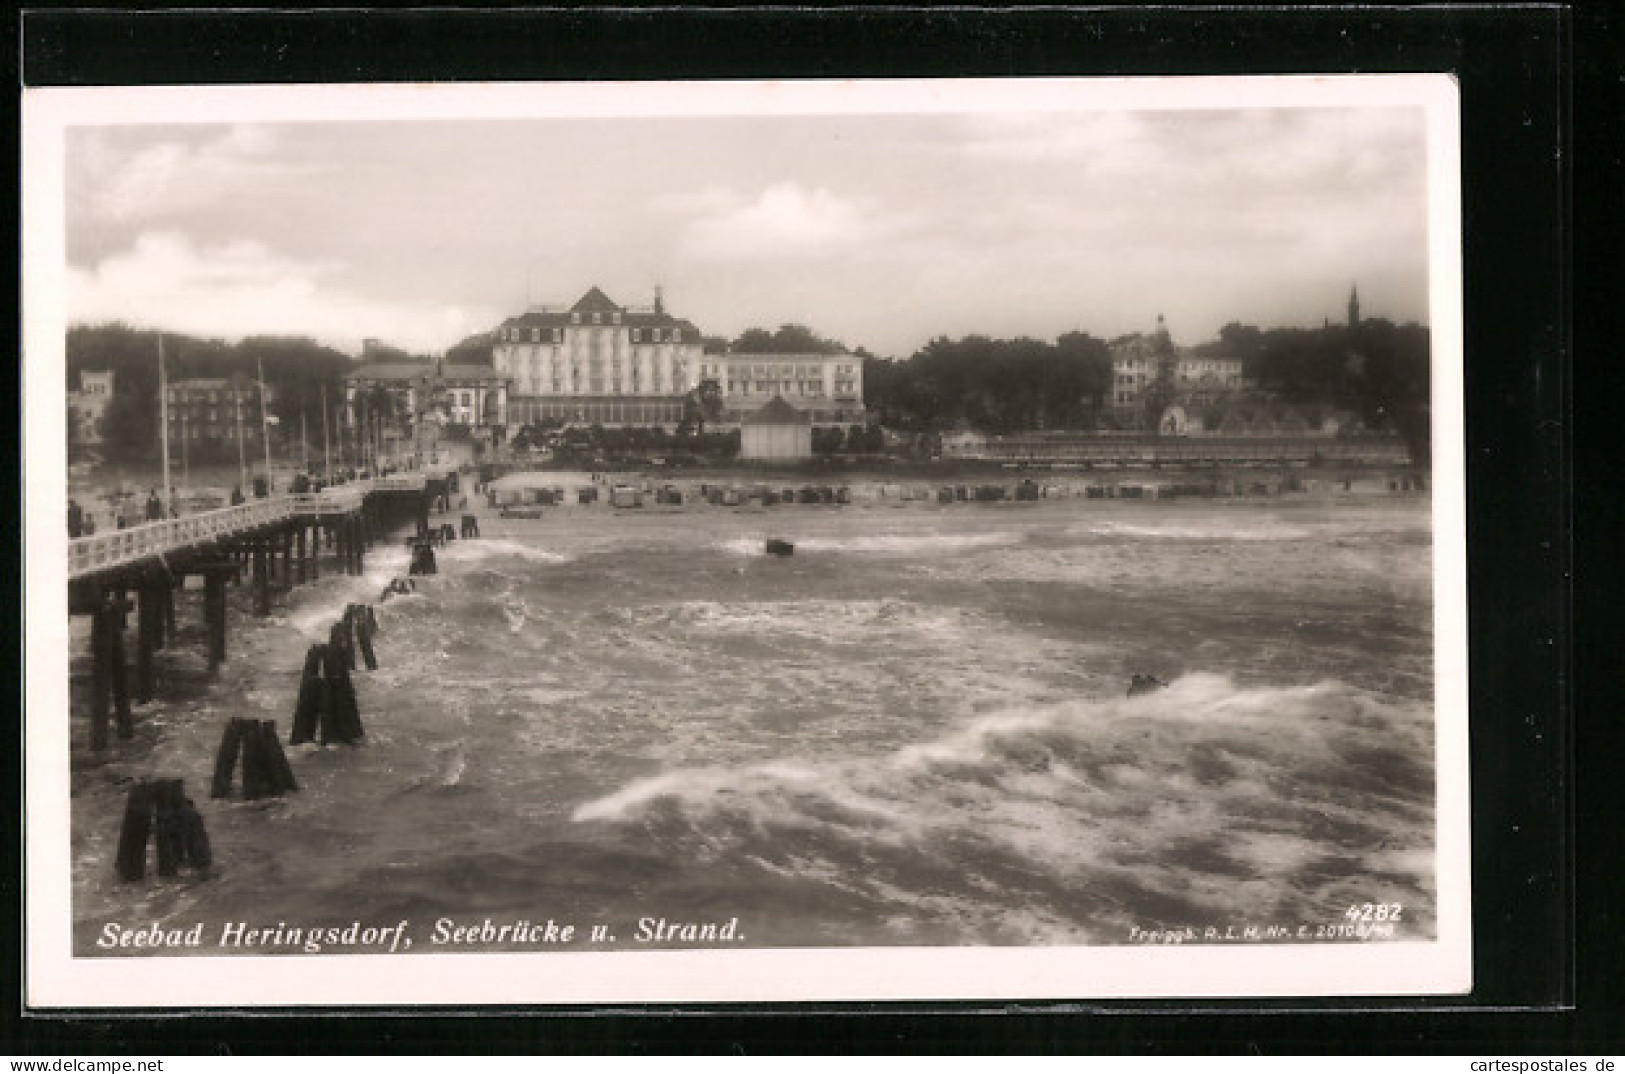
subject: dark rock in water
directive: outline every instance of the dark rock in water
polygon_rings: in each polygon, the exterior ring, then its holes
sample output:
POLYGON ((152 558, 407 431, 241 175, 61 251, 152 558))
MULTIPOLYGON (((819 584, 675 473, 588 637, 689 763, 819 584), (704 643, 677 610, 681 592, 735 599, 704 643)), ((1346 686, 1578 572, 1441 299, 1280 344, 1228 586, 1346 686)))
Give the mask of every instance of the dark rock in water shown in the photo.
POLYGON ((1131 698, 1168 687, 1167 683, 1151 675, 1133 674, 1128 690, 1127 696, 1131 698))
POLYGON ((768 539, 766 542, 766 553, 779 556, 788 556, 793 554, 794 547, 792 543, 777 539, 768 539))

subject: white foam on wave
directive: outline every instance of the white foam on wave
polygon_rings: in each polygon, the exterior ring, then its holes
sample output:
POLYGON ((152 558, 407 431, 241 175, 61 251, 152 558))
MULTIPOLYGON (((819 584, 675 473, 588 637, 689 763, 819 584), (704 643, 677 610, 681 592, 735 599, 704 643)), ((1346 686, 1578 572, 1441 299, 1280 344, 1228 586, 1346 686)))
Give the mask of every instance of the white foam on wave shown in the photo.
POLYGON ((325 641, 332 626, 352 603, 379 605, 379 595, 390 580, 405 573, 409 561, 407 552, 403 548, 380 545, 364 556, 365 570, 361 576, 324 576, 311 591, 311 600, 290 611, 287 618, 288 625, 301 635, 316 641, 325 641))
POLYGON ((1087 876, 1134 877, 1136 886, 1228 913, 1241 913, 1266 896, 1302 914, 1367 871, 1383 870, 1417 893, 1431 888, 1431 719, 1426 706, 1384 698, 1336 681, 1289 687, 1241 687, 1224 675, 1191 674, 1152 694, 1013 707, 962 722, 948 732, 872 757, 797 759, 736 767, 678 769, 642 779, 575 809, 575 822, 642 823, 654 814, 678 817, 711 846, 721 842, 770 861, 832 853, 832 863, 864 858, 863 845, 883 845, 917 851, 931 861, 976 844, 1021 863, 1020 869, 1087 884, 1087 876), (1343 877, 1325 863, 1330 853, 1352 871, 1343 877))
MULTIPOLYGON (((922 553, 940 553, 1017 545, 1025 540, 1024 534, 1013 531, 997 532, 944 533, 924 532, 871 532, 840 536, 797 537, 791 532, 778 534, 780 538, 790 541, 798 552, 898 555, 922 553)), ((715 547, 730 554, 749 556, 766 556, 766 534, 734 537, 718 542, 715 547)))
POLYGON ((573 558, 569 555, 508 538, 493 537, 452 541, 436 554, 437 562, 457 564, 464 563, 479 563, 493 558, 514 557, 541 564, 556 564, 568 562, 573 558))
POLYGON ((1300 526, 1270 523, 1241 525, 1227 519, 1223 524, 1204 525, 1188 522, 1173 522, 1155 523, 1101 520, 1067 526, 1063 532, 1068 536, 1126 538, 1188 542, 1207 542, 1219 544, 1242 542, 1289 542, 1305 540, 1315 535, 1310 529, 1300 526))

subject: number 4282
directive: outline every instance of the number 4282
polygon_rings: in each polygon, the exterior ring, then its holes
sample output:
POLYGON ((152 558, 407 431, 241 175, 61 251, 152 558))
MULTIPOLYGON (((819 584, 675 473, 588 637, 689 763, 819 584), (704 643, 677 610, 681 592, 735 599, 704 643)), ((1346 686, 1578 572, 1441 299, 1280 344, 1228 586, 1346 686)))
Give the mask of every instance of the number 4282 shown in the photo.
POLYGON ((1344 915, 1346 920, 1353 922, 1397 922, 1402 918, 1403 906, 1399 903, 1372 903, 1350 904, 1344 915))

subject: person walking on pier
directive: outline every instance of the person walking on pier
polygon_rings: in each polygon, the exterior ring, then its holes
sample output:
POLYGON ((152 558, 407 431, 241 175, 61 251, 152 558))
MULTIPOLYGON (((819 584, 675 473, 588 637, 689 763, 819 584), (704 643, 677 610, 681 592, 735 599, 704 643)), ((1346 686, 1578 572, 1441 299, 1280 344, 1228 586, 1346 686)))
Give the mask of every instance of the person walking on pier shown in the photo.
POLYGON ((230 502, 232 506, 242 505, 245 500, 240 484, 234 486, 231 495, 230 502))
POLYGON ((146 520, 151 521, 157 521, 163 518, 162 504, 156 493, 156 489, 151 489, 146 504, 146 520))
POLYGON ((71 497, 68 504, 68 528, 70 539, 77 539, 82 535, 84 519, 83 509, 71 497))

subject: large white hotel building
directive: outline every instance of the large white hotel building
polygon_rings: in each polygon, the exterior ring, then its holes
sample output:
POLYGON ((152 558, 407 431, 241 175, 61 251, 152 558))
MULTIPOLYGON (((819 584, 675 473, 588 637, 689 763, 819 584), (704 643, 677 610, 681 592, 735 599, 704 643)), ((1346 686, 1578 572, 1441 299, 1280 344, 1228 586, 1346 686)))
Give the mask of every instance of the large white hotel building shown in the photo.
POLYGON ((705 354, 700 329, 668 313, 658 292, 651 307, 620 306, 595 285, 570 307, 535 307, 497 327, 493 350, 494 372, 509 379, 506 416, 511 427, 553 419, 571 423, 614 425, 674 425, 682 419, 684 397, 706 379, 715 380, 723 392, 724 421, 737 422, 778 396, 820 423, 862 422, 862 360, 853 354, 705 354))

